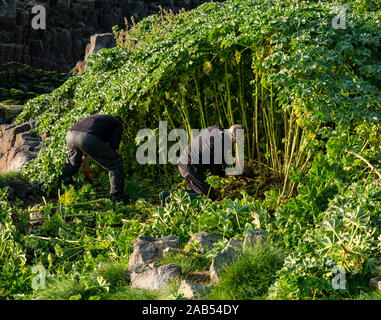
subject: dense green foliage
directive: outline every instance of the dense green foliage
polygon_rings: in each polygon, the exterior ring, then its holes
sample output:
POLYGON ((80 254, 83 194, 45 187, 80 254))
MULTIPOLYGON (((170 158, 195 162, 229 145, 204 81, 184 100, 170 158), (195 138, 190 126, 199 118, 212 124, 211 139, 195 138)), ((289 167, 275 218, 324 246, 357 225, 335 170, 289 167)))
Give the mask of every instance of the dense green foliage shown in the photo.
MULTIPOLYGON (((145 19, 127 33, 119 33, 119 43, 127 47, 100 51, 88 62, 88 70, 79 77, 72 78, 51 94, 29 101, 19 121, 37 117, 40 133, 49 132, 51 136, 46 150, 26 172, 50 191, 56 187, 65 152, 64 137, 67 129, 83 116, 99 112, 120 114, 129 124, 122 149, 130 172, 143 172, 146 176, 150 171, 136 163, 134 139, 140 128, 157 128, 159 120, 168 120, 170 127, 180 127, 188 130, 218 123, 224 127, 236 122, 242 122, 246 130, 246 156, 257 163, 256 171, 260 173, 269 167, 275 175, 284 177, 284 192, 296 190, 289 178, 292 171, 307 168, 313 155, 324 148, 325 141, 329 139, 338 145, 340 157, 344 150, 374 154, 374 145, 365 143, 372 136, 377 135, 376 127, 380 120, 379 110, 380 102, 380 13, 354 13, 347 9, 347 29, 333 29, 331 23, 335 16, 331 4, 299 3, 264 1, 229 1, 225 3, 205 4, 194 10, 175 16, 152 16, 145 19), (360 130, 362 141, 352 134, 360 130), (345 138, 347 144, 341 145, 345 138)), ((150 176, 154 178, 164 168, 152 167, 150 176)))
POLYGON ((111 299, 125 300, 136 299, 153 299, 156 297, 155 293, 145 290, 128 287, 128 279, 125 270, 125 266, 114 263, 107 263, 105 264, 99 264, 93 272, 84 277, 77 276, 72 278, 59 280, 53 280, 46 289, 35 293, 32 299, 41 300, 78 300, 82 299, 97 300, 101 299, 104 300, 111 299))
POLYGON ((356 10, 359 12, 368 11, 376 11, 381 10, 381 3, 377 0, 341 0, 340 2, 345 5, 350 5, 356 10))
POLYGON ((20 243, 20 235, 12 221, 12 215, 15 211, 10 205, 7 199, 7 189, 0 189, 0 298, 4 297, 8 297, 21 292, 30 291, 30 270, 26 265, 26 256, 23 247, 20 243))
MULTIPOLYGON (((272 289, 270 297, 280 299, 336 298, 352 294, 367 284, 367 276, 379 274, 380 258, 379 240, 381 231, 379 222, 380 216, 381 186, 376 182, 371 182, 367 185, 361 182, 351 185, 332 198, 326 211, 320 211, 317 216, 311 215, 303 215, 303 203, 307 198, 302 199, 277 210, 282 214, 296 205, 300 207, 289 215, 279 218, 280 226, 284 231, 287 242, 298 242, 297 245, 290 245, 294 250, 286 260, 283 268, 278 274, 278 278, 272 289), (340 266, 345 268, 347 284, 345 290, 333 290, 332 283, 335 267, 340 266), (293 231, 290 232, 290 227, 294 223, 293 231), (303 235, 298 238, 294 235, 303 235)), ((309 203, 310 207, 315 203, 309 203)))
MULTIPOLYGON (((351 1, 365 6, 346 9, 346 29, 332 29, 333 4, 328 2, 276 2, 268 0, 233 0, 222 3, 207 3, 194 10, 177 15, 165 14, 148 17, 129 30, 115 30, 119 46, 93 54, 82 76, 73 77, 51 93, 29 101, 17 121, 37 119, 39 134, 49 132, 45 150, 23 171, 30 179, 52 194, 56 193, 66 150, 64 145, 66 130, 76 121, 89 114, 98 113, 120 114, 129 125, 121 147, 129 182, 125 190, 140 200, 129 206, 116 205, 100 197, 108 178, 102 170, 96 173, 96 188, 86 185, 78 190, 61 188, 58 201, 23 210, 9 204, 2 192, 1 217, 5 222, 1 227, 2 245, 6 247, 2 269, 14 271, 1 290, 7 298, 16 293, 30 294, 31 266, 41 263, 48 271, 48 291, 36 292, 26 297, 38 297, 91 299, 112 297, 141 298, 157 297, 127 287, 118 266, 126 266, 135 237, 175 235, 185 244, 193 233, 203 231, 220 234, 223 238, 207 256, 184 266, 194 271, 225 246, 228 239, 243 236, 254 228, 264 228, 271 243, 284 249, 287 254, 283 266, 274 263, 273 275, 264 287, 263 274, 258 274, 259 284, 250 296, 229 297, 284 299, 334 299, 366 296, 369 277, 380 274, 381 120, 381 12, 360 0, 351 1), (178 181, 172 166, 138 165, 135 159, 137 131, 142 128, 158 128, 158 120, 167 120, 171 128, 180 127, 188 130, 218 124, 224 127, 240 121, 245 127, 246 177, 262 181, 266 176, 282 182, 269 189, 262 200, 256 192, 241 191, 239 197, 213 202, 203 197, 192 202, 185 193, 176 192, 165 207, 159 207, 146 196, 156 186, 178 181), (337 289, 331 283, 338 267, 344 268, 347 280, 345 288, 337 289), (43 216, 42 226, 29 226, 27 215, 38 212, 43 216), (117 265, 95 275, 101 264, 117 265)), ((259 250, 252 259, 243 258, 226 278, 229 285, 238 279, 244 267, 251 271, 260 268, 255 259, 265 253, 259 250)), ((279 257, 274 246, 274 256, 268 255, 268 263, 279 257)), ((229 178, 226 183, 235 182, 239 186, 240 178, 229 178)))

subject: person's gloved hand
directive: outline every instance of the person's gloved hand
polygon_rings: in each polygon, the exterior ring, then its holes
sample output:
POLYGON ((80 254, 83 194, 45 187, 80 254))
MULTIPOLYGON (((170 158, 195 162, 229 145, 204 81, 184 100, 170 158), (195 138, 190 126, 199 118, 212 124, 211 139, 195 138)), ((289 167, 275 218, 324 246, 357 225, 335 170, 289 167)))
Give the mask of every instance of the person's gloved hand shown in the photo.
POLYGON ((82 157, 83 163, 83 173, 88 181, 92 184, 93 178, 89 170, 89 157, 85 155, 82 157))
POLYGON ((87 180, 91 183, 92 183, 93 179, 93 178, 90 172, 84 172, 84 174, 87 180))

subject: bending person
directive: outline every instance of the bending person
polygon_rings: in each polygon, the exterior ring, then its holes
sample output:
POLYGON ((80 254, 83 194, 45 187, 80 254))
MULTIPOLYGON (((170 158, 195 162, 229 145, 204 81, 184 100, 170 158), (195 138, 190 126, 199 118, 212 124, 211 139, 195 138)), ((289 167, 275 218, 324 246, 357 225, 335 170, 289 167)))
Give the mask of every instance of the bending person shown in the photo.
POLYGON ((91 158, 108 172, 110 187, 110 197, 113 202, 128 202, 128 198, 124 193, 124 178, 123 161, 119 151, 119 147, 123 130, 123 123, 120 116, 116 116, 97 114, 85 118, 73 125, 68 131, 66 137, 66 143, 68 151, 62 174, 62 182, 67 185, 73 183, 72 176, 77 173, 82 163, 82 159, 87 157, 91 158))
MULTIPOLYGON (((178 161, 177 168, 181 176, 185 179, 192 190, 186 190, 192 199, 200 195, 206 195, 214 202, 217 198, 216 190, 205 181, 207 169, 214 175, 221 177, 225 175, 225 152, 232 153, 233 146, 237 142, 236 129, 243 129, 243 125, 237 124, 226 130, 216 126, 212 126, 205 129, 197 136, 191 142, 182 152, 178 161)), ((163 206, 168 200, 170 195, 174 190, 169 191, 164 191, 160 193, 160 197, 163 206)))

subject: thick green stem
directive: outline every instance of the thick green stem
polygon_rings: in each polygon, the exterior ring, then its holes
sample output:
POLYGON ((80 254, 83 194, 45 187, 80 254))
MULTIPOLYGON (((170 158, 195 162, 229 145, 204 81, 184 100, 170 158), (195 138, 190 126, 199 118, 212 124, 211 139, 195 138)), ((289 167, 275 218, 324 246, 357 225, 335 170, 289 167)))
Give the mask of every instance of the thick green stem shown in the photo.
POLYGON ((233 111, 232 109, 231 96, 230 83, 229 79, 230 75, 228 72, 227 62, 225 62, 225 77, 226 83, 227 101, 227 113, 228 117, 227 117, 229 124, 229 126, 232 126, 234 123, 233 111))
POLYGON ((261 156, 259 144, 258 122, 258 115, 259 95, 258 84, 259 80, 258 78, 258 74, 256 74, 255 83, 255 107, 254 111, 253 124, 255 136, 255 142, 258 160, 259 172, 261 180, 263 176, 261 161, 261 156))
POLYGON ((245 107, 244 94, 243 82, 244 74, 244 70, 241 71, 242 65, 238 63, 238 73, 239 93, 239 98, 241 110, 241 114, 243 125, 246 131, 245 137, 246 141, 246 150, 248 150, 248 156, 250 160, 252 157, 250 145, 250 140, 249 129, 246 116, 247 111, 245 107))
POLYGON ((193 77, 195 85, 197 97, 200 114, 200 119, 202 129, 207 127, 205 119, 205 115, 203 110, 201 98, 200 92, 197 80, 194 74, 193 73, 193 77))

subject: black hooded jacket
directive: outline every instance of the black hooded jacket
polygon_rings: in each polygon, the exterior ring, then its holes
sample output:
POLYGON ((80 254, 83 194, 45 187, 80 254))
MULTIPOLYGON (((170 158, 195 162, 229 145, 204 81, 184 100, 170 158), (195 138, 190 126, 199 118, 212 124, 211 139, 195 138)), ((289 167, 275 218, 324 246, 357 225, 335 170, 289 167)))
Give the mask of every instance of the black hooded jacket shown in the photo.
POLYGON ((183 169, 187 170, 191 167, 194 172, 198 174, 203 174, 208 168, 213 175, 225 176, 224 165, 225 167, 224 158, 224 144, 227 139, 231 139, 229 135, 221 128, 217 126, 211 126, 202 131, 199 135, 195 137, 189 145, 182 151, 178 164, 183 169))
POLYGON ((115 116, 100 114, 95 114, 97 115, 92 115, 83 119, 72 126, 71 130, 89 133, 93 134, 97 136, 107 143, 109 143, 113 150, 118 150, 120 143, 123 130, 123 124, 119 116, 115 116))

